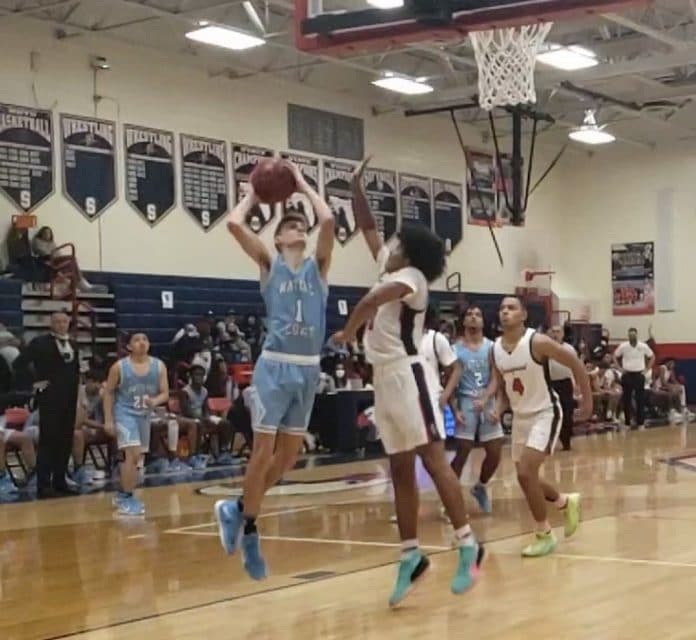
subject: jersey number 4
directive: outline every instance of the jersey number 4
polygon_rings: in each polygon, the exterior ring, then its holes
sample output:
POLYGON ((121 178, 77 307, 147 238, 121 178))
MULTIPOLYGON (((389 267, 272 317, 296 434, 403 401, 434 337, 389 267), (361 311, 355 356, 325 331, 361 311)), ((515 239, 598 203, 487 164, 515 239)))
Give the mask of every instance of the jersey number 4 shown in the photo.
POLYGON ((524 394, 525 387, 522 381, 519 377, 515 377, 512 384, 512 389, 513 391, 521 396, 524 394))

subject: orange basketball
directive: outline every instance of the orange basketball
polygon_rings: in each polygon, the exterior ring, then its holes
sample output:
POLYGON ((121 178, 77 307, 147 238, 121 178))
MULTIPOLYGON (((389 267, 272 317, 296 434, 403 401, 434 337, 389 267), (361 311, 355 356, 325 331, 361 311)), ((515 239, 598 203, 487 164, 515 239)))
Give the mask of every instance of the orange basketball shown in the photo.
POLYGON ((258 162, 251 174, 250 180, 256 194, 260 201, 267 204, 272 204, 283 201, 295 192, 297 185, 292 171, 286 161, 272 158, 264 158, 258 162))

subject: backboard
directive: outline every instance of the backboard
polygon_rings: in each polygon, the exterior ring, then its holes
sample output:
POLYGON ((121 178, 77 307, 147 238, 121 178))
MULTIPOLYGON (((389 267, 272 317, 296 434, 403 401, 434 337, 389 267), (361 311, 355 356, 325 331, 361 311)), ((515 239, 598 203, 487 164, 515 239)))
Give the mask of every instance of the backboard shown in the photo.
POLYGON ((637 4, 644 4, 647 0, 559 0, 402 0, 375 0, 295 0, 295 35, 297 48, 304 51, 339 56, 349 56, 364 52, 384 50, 417 42, 462 39, 470 32, 496 28, 581 17, 588 14, 609 12, 637 4))

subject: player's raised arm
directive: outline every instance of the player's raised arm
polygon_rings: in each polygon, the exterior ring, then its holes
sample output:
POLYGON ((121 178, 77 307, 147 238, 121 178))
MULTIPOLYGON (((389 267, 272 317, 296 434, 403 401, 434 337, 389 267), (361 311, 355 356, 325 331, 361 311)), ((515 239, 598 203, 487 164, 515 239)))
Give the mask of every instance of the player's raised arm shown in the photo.
POLYGON ((298 167, 292 163, 288 162, 293 172, 297 186, 297 190, 308 198, 317 217, 319 232, 315 253, 316 260, 320 270, 321 277, 326 280, 330 266, 335 237, 335 218, 329 206, 319 195, 305 179, 298 167))
POLYGON ((364 171, 372 156, 367 156, 356 169, 353 174, 351 180, 351 187, 353 202, 353 211, 357 227, 361 230, 367 244, 375 260, 376 260, 383 243, 382 239, 379 235, 375 218, 370 209, 362 183, 362 179, 364 171))
POLYGON ((350 315, 343 330, 334 335, 334 340, 341 344, 353 342, 359 329, 375 315, 379 307, 391 301, 397 301, 414 293, 411 287, 401 282, 385 282, 367 293, 357 304, 350 315))
POLYGON ((572 353, 565 349, 555 341, 544 335, 537 334, 533 336, 532 347, 532 352, 536 360, 540 361, 544 358, 551 359, 571 369, 575 380, 580 389, 580 392, 582 397, 579 412, 581 419, 589 418, 592 414, 593 396, 589 377, 580 359, 572 353))
POLYGON ((245 224, 246 217, 259 202, 251 184, 249 184, 250 190, 244 197, 235 207, 228 218, 227 227, 230 232, 235 238, 247 255, 259 265, 262 275, 266 273, 270 270, 271 262, 271 257, 266 247, 256 234, 253 233, 245 224))

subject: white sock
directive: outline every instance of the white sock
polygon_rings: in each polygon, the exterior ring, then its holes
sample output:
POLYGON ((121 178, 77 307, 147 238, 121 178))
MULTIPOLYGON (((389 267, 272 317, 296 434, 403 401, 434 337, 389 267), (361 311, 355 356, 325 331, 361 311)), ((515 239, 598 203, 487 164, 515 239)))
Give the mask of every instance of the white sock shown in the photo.
POLYGON ((416 539, 402 540, 401 543, 402 554, 401 555, 401 559, 404 559, 410 556, 413 552, 418 550, 419 546, 419 542, 417 538, 416 539))
POLYGON ((538 534, 547 534, 552 532, 552 528, 548 520, 544 520, 546 521, 536 523, 536 529, 538 534))
POLYGON ((567 503, 567 494, 559 494, 559 497, 554 503, 557 508, 562 510, 566 507, 567 503))
POLYGON ((467 524, 462 527, 454 531, 455 546, 459 547, 464 546, 473 546, 475 543, 475 538, 469 524, 467 524))

